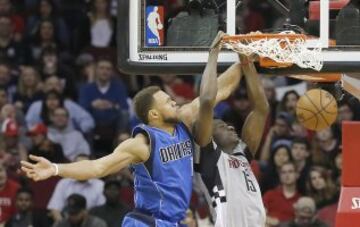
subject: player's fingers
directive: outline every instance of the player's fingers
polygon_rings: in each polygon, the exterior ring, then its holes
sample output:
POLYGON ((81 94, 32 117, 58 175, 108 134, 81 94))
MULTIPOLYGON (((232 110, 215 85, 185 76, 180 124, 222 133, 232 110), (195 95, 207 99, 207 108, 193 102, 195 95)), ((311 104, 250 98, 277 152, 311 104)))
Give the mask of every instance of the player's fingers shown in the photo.
POLYGON ((41 157, 33 155, 29 155, 29 158, 34 161, 39 162, 41 161, 41 157))
POLYGON ((21 170, 27 174, 30 173, 34 173, 34 170, 23 166, 22 168, 21 166, 21 170))
POLYGON ((32 164, 26 161, 21 161, 21 166, 24 167, 31 169, 35 168, 34 167, 34 164, 32 164))

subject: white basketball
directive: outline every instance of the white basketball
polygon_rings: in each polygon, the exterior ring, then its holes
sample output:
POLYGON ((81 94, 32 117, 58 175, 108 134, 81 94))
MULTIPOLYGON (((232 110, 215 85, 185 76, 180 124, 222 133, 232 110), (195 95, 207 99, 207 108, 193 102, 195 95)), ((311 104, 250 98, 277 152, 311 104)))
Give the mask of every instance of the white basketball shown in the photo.
POLYGON ((157 26, 158 30, 159 30, 163 29, 163 25, 162 24, 158 24, 157 26))

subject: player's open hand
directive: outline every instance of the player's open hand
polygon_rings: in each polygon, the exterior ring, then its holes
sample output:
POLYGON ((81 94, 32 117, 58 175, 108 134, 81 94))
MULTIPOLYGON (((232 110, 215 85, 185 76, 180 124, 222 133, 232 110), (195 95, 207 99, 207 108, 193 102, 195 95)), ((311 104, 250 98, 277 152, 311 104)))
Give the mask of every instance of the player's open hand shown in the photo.
POLYGON ((21 161, 21 170, 26 173, 27 177, 28 177, 36 181, 44 180, 50 177, 55 175, 56 169, 55 171, 55 166, 49 161, 45 158, 32 155, 28 156, 33 162, 34 160, 35 164, 25 161, 21 161))
POLYGON ((222 42, 221 42, 223 37, 227 35, 227 34, 222 31, 219 31, 217 35, 213 41, 210 47, 210 51, 211 50, 215 49, 219 51, 221 49, 222 45, 221 46, 222 42))

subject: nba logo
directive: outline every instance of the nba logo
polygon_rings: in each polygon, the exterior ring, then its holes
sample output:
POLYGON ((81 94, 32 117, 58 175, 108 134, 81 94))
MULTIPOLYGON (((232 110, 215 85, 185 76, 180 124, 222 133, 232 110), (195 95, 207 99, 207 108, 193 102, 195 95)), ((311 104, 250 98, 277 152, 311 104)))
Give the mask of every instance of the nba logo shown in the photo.
POLYGON ((147 7, 146 8, 146 38, 145 42, 146 46, 162 46, 164 43, 164 10, 163 6, 149 6, 147 7))

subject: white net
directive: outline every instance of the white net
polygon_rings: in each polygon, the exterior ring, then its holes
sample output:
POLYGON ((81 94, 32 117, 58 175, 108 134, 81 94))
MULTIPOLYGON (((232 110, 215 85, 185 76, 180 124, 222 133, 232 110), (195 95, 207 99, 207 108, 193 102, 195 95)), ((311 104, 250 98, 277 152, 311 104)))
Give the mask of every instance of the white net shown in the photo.
MULTIPOLYGON (((244 54, 248 56, 255 54, 262 57, 266 57, 271 59, 279 63, 293 63, 297 65, 302 68, 308 68, 320 71, 323 65, 323 62, 321 58, 321 48, 316 48, 310 49, 306 47, 305 40, 301 38, 297 38, 293 40, 285 37, 267 38, 256 40, 247 40, 246 42, 238 40, 239 41, 229 41, 224 43, 224 47, 240 53, 244 54)), ((278 34, 295 34, 294 32, 290 31, 285 31, 278 34)))

